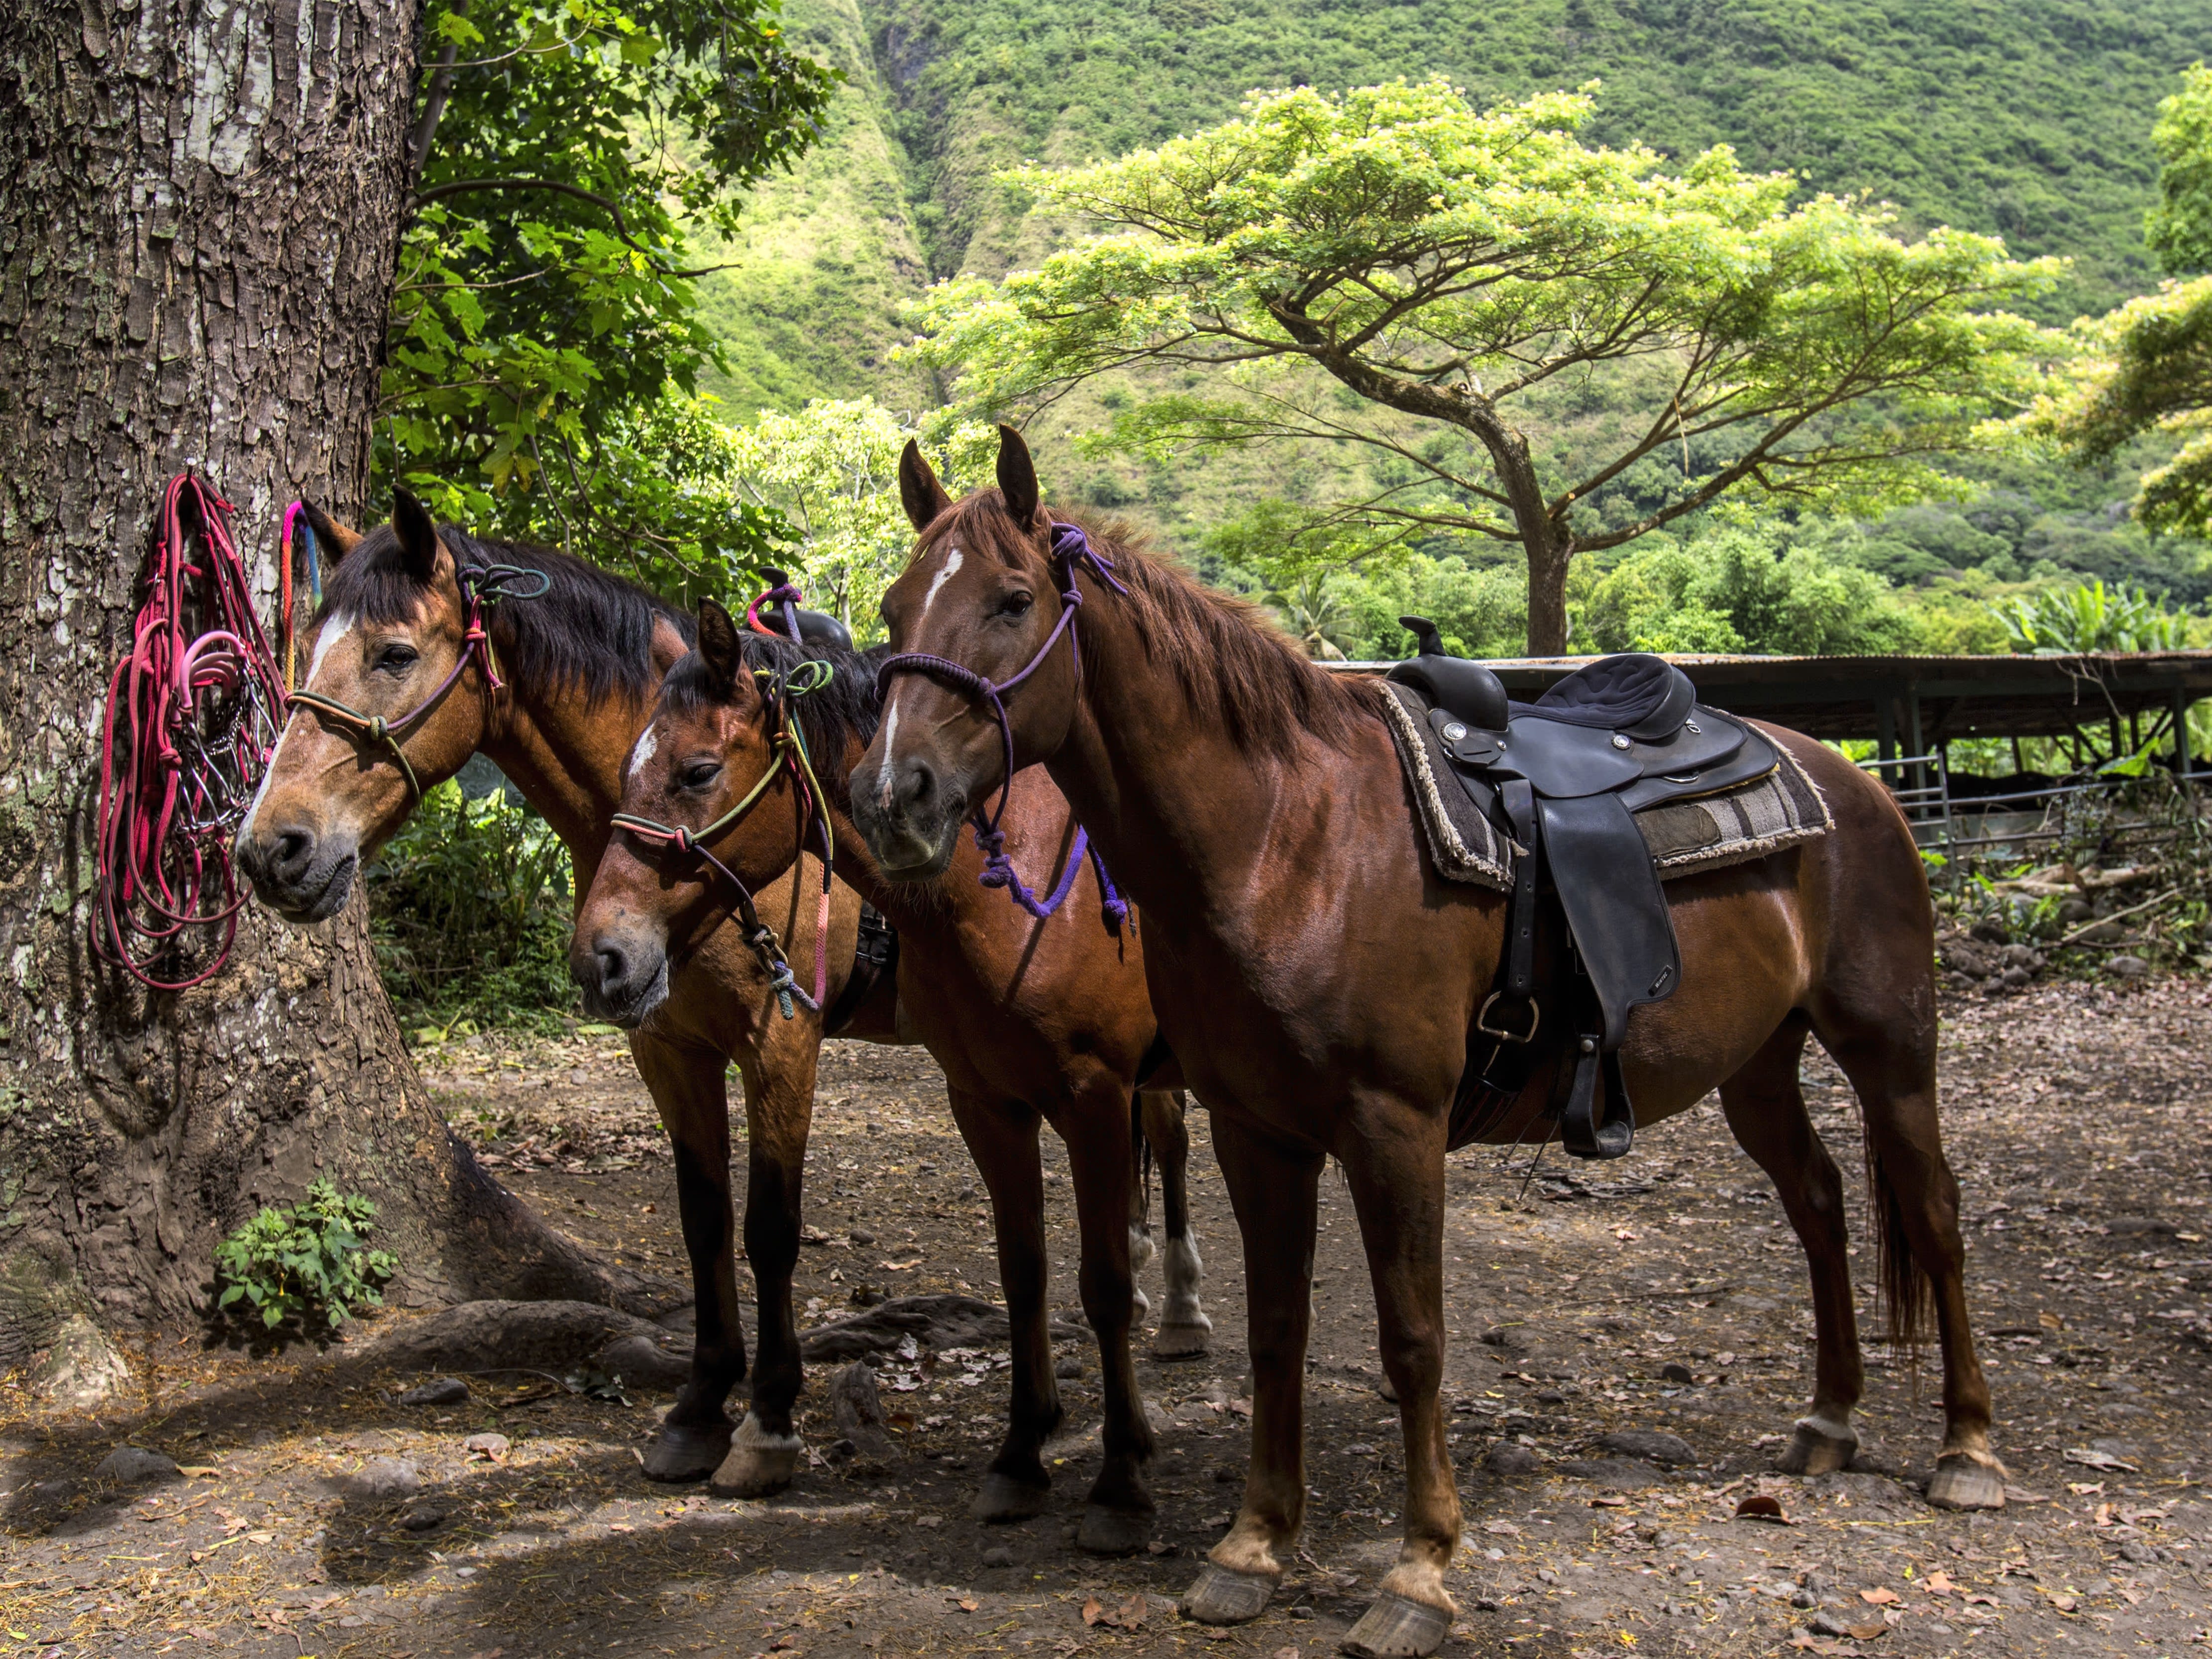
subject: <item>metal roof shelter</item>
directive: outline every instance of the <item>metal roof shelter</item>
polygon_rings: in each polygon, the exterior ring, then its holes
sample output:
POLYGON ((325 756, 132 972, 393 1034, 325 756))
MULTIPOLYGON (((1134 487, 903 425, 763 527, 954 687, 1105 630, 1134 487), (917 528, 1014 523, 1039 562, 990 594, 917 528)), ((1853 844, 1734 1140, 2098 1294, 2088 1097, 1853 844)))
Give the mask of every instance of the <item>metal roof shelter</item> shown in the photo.
MULTIPOLYGON (((2140 722, 2146 713, 2181 723, 2191 703, 2212 696, 2212 650, 2062 655, 1806 657, 1668 654, 1696 684, 1701 702, 1730 711, 1773 722, 1820 738, 1874 740, 1882 758, 1921 757, 1960 738, 2068 737, 2087 727, 2103 727, 2116 737, 2124 723, 2132 744, 2172 729, 2157 720, 2145 734, 2140 722)), ((1585 657, 1496 659, 1489 663, 1516 699, 1528 701, 1592 659, 1585 657)), ((1389 663, 1331 663, 1328 667, 1346 672, 1384 672, 1389 663)))

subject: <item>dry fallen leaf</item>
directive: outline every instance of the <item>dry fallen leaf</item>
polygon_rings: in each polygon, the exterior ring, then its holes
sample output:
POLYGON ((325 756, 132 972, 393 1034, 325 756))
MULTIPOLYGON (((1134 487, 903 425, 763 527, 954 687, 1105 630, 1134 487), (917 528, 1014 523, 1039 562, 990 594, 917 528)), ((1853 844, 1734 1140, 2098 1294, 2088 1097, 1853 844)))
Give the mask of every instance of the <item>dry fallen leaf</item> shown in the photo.
POLYGON ((1771 1496, 1755 1493, 1740 1499, 1734 1512, 1736 1518, 1757 1519, 1787 1523, 1787 1519, 1778 1501, 1771 1496))
POLYGON ((1104 1615, 1104 1611, 1097 1599, 1094 1596, 1086 1598, 1081 1612, 1082 1619, 1086 1626, 1094 1626, 1100 1623, 1104 1615))
POLYGON ((1862 1642, 1869 1641, 1885 1634, 1888 1628, 1887 1624, 1877 1621, 1867 1624, 1848 1626, 1848 1632, 1854 1639, 1862 1642))
POLYGON ((1897 1593, 1886 1588, 1875 1588, 1860 1591, 1862 1601, 1875 1606, 1883 1606, 1897 1602, 1899 1599, 1897 1593))
POLYGON ((1939 1595, 1947 1595, 1954 1593, 1958 1588, 1942 1570, 1938 1570, 1930 1573, 1922 1584, 1922 1588, 1929 1593, 1939 1595))
POLYGON ((978 1610, 979 1603, 972 1598, 962 1598, 956 1603, 963 1612, 973 1613, 978 1610))

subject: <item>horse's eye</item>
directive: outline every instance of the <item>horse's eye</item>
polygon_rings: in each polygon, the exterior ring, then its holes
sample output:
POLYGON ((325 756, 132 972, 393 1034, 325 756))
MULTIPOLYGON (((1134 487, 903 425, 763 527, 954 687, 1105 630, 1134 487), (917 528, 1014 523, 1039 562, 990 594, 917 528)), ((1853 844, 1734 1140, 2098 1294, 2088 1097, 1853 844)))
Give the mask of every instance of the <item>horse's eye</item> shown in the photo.
POLYGON ((681 786, 688 789, 702 789, 712 784, 720 775, 723 767, 717 762, 700 762, 689 764, 683 769, 679 780, 681 786))
POLYGON ((1025 590, 1017 590, 1004 597, 1000 606, 1001 614, 1012 617, 1018 617, 1027 613, 1034 605, 1033 594, 1025 590))
POLYGON ((401 643, 386 645, 378 653, 375 667, 381 671, 395 673, 403 672, 418 660, 419 653, 413 647, 401 643))

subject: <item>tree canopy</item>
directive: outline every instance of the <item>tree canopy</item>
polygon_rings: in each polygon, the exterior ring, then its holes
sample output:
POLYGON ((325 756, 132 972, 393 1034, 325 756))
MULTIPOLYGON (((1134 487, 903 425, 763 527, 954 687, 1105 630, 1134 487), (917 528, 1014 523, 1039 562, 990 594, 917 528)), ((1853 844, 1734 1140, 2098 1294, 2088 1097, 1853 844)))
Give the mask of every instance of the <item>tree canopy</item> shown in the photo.
POLYGON ((391 325, 376 462, 386 483, 404 483, 442 513, 507 533, 554 541, 632 568, 664 587, 720 592, 732 565, 756 562, 780 526, 720 489, 715 422, 696 397, 699 368, 719 361, 720 346, 697 320, 687 228, 732 228, 741 191, 802 152, 839 77, 783 45, 775 0, 455 0, 434 8, 409 158, 414 181, 391 325))
MULTIPOLYGON (((2132 301, 2108 314, 2075 325, 2081 353, 2057 388, 2039 401, 2025 421, 2027 429, 2054 440, 2078 461, 2104 462, 2148 432, 2164 431, 2181 441, 2171 459, 2143 477, 2133 511, 2152 532, 2212 536, 2212 276, 2196 276, 2132 301)), ((2165 269, 2178 275, 2212 270, 2212 71, 2199 63, 2184 75, 2182 89, 2162 101, 2153 135, 2162 161, 2159 203, 2147 216, 2146 240, 2165 269)))
POLYGON ((1649 149, 1590 147, 1577 134, 1594 106, 1590 92, 1549 94, 1480 111, 1446 83, 1371 87, 1336 97, 1308 88, 1253 97, 1239 119, 1097 167, 1007 173, 1048 207, 1100 228, 1099 234, 996 284, 965 278, 933 289, 924 313, 927 359, 957 371, 970 404, 999 412, 1039 404, 1092 375, 1135 368, 1146 393, 1116 417, 1115 441, 1136 447, 1297 439, 1367 446, 1391 459, 1394 477, 1363 499, 1327 502, 1326 517, 1517 544, 1528 561, 1528 648, 1565 647, 1566 570, 1575 553, 1617 547, 1741 489, 1799 500, 1875 503, 1928 489, 1937 457, 1962 447, 1980 420, 2028 390, 2045 331, 1999 309, 2051 280, 2056 262, 2013 262, 1993 238, 1938 230, 1915 242, 1894 234, 1886 209, 1824 195, 1793 204, 1789 175, 1747 173, 1720 146, 1671 174, 1649 149), (1539 446, 1595 375, 1633 385, 1642 412, 1594 444, 1539 446), (1607 515, 1605 499, 1642 462, 1663 457, 1680 481, 1635 513, 1607 515))

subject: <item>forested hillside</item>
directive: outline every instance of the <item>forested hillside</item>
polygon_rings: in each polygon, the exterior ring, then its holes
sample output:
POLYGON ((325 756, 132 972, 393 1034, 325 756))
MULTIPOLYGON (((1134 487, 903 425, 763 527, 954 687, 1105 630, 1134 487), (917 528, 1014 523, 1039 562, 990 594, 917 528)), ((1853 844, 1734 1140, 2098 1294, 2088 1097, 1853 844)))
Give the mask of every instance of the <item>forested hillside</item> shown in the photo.
POLYGON ((1443 72, 1481 98, 1603 81, 1596 138, 1638 138, 1677 155, 1726 141, 1752 166, 1795 169, 1813 189, 1870 191, 1897 203, 1913 228, 1943 222, 2004 234, 2016 253, 2071 255, 2077 274, 2048 307, 2057 320, 2106 307, 2151 281, 2140 234, 2156 170, 2148 136, 2152 108, 2183 66, 2212 51, 2212 15, 2200 0, 1541 0, 1504 8, 1459 0, 1139 0, 1108 7, 1054 0, 790 0, 793 36, 852 76, 824 143, 796 178, 763 194, 739 266, 714 287, 714 314, 740 367, 721 389, 738 410, 828 392, 915 395, 910 376, 883 374, 882 350, 899 336, 895 302, 934 276, 1003 270, 1037 234, 1008 215, 990 172, 1024 157, 1071 163, 1120 152, 1226 116, 1249 88, 1306 83, 1334 88, 1443 72))
MULTIPOLYGON (((1542 0, 1505 8, 1444 0, 1146 0, 1104 8, 1057 0, 787 0, 794 41, 849 75, 820 144, 795 174, 765 186, 750 205, 732 266, 702 283, 708 316, 731 356, 731 373, 706 378, 734 422, 821 395, 872 395, 897 411, 927 410, 943 392, 891 351, 912 330, 901 308, 934 278, 1034 263, 1061 230, 1024 214, 991 174, 1024 158, 1064 165, 1120 153, 1224 118, 1249 89, 1307 82, 1330 88, 1443 72, 1484 100, 1601 81, 1595 139, 1640 139, 1678 157, 1725 141, 1752 167, 1793 169, 1810 188, 1893 200, 1908 232, 1942 223, 2003 234, 2014 254, 2066 254, 2073 273, 2038 309, 2051 322, 2103 310, 2155 281, 2142 237, 2158 168, 2149 137, 2155 106, 2189 62, 2212 53, 2212 10, 2197 0, 1542 0)), ((2075 574, 2145 582, 2186 602, 2205 597, 2197 544, 2152 544, 2118 515, 2143 458, 2130 454, 2101 477, 2015 462, 1966 464, 1989 492, 1964 506, 1911 509, 1854 541, 1851 560, 1906 586, 1966 579, 1957 594, 1990 649, 2002 644, 1980 602, 2008 582, 2075 574)), ((1340 463, 1336 456, 1249 452, 1156 462, 1082 460, 1062 438, 1103 424, 1118 394, 1107 386, 1085 388, 1037 428, 1060 496, 1125 509, 1187 556, 1204 559, 1218 527, 1340 463)))

